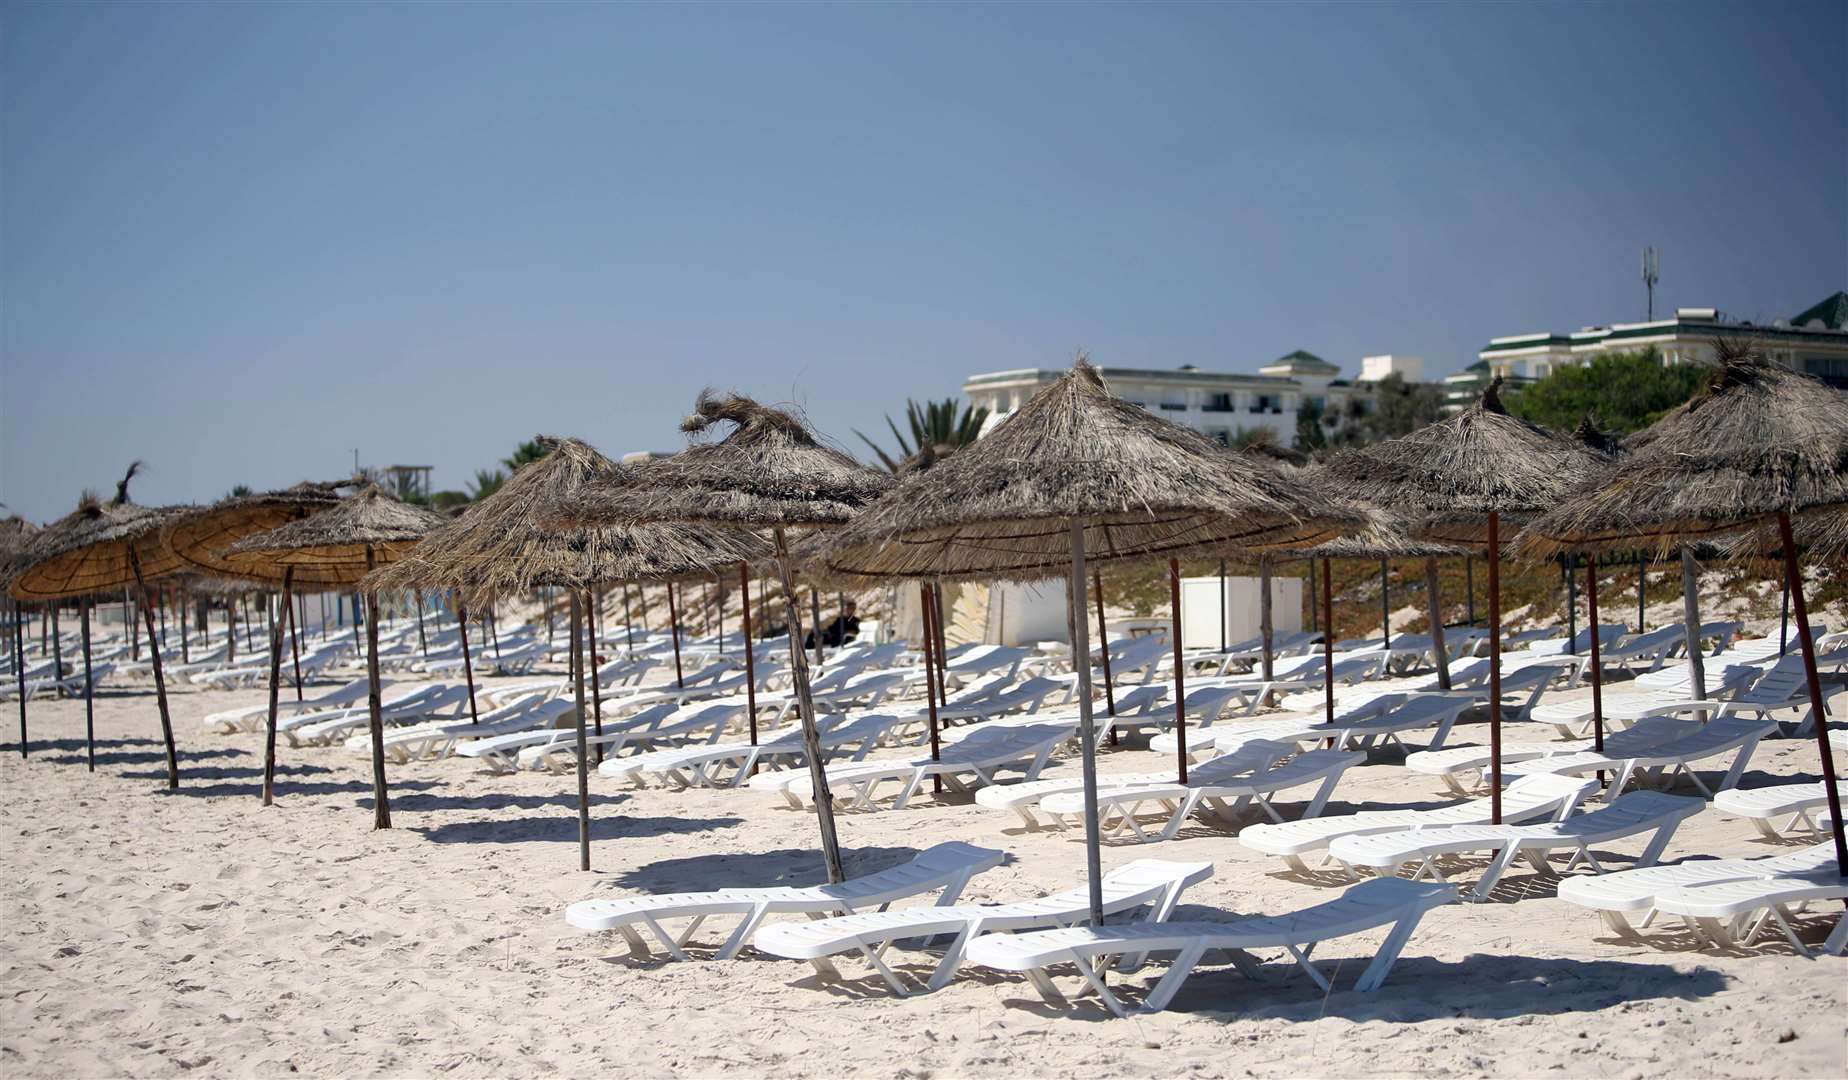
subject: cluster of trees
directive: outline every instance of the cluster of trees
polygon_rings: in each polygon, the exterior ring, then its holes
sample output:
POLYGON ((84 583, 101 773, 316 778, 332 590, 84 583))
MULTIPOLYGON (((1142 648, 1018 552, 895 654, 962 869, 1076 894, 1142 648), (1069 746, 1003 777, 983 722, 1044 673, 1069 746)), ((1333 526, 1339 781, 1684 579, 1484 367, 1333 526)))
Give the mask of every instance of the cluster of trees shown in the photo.
POLYGON ((1667 412, 1693 398, 1709 374, 1708 368, 1690 364, 1663 365, 1660 353, 1652 348, 1638 352, 1614 353, 1596 357, 1581 365, 1562 367, 1505 399, 1509 413, 1548 428, 1569 432, 1587 417, 1602 431, 1624 436, 1649 426, 1667 412))

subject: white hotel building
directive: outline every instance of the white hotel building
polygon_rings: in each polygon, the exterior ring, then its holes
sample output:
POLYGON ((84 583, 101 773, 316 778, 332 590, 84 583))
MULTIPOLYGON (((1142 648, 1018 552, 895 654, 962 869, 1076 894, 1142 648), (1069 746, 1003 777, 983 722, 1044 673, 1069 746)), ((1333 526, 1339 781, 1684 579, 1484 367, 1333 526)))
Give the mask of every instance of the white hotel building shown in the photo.
MULTIPOLYGON (((1229 444, 1244 430, 1268 428, 1283 447, 1294 444, 1299 411, 1309 405, 1327 416, 1346 416, 1350 402, 1358 402, 1363 409, 1372 407, 1372 383, 1396 371, 1410 382, 1422 378, 1422 361, 1413 356, 1366 357, 1360 377, 1351 381, 1341 378, 1341 368, 1300 349, 1260 368, 1257 374, 1205 372, 1189 364, 1172 370, 1104 366, 1099 369, 1113 393, 1170 420, 1191 427, 1229 444)), ((988 426, 993 427, 1041 388, 1062 376, 1064 370, 1030 368, 971 375, 962 388, 971 405, 989 410, 988 426)))

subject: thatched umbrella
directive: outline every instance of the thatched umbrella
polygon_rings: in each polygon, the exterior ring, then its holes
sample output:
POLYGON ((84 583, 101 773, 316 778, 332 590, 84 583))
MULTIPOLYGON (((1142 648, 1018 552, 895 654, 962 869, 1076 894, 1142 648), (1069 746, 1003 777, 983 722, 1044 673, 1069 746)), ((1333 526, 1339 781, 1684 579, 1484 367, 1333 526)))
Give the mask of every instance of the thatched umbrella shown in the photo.
POLYGON ((822 445, 797 417, 736 394, 721 396, 705 390, 681 428, 692 436, 707 432, 724 421, 735 427, 723 440, 693 444, 679 454, 636 467, 627 486, 607 486, 588 495, 562 524, 606 525, 633 522, 672 522, 769 531, 789 613, 791 663, 812 779, 825 864, 831 882, 844 880, 813 705, 787 534, 790 529, 832 529, 845 524, 860 508, 892 487, 890 475, 863 466, 842 452, 822 445))
POLYGON ((562 588, 569 591, 577 708, 580 868, 590 870, 586 720, 582 642, 583 594, 606 585, 684 577, 763 558, 768 547, 751 534, 678 525, 624 525, 559 530, 541 523, 578 502, 592 485, 619 487, 628 472, 578 439, 537 436, 545 455, 520 467, 499 489, 432 531, 397 562, 370 575, 364 584, 371 590, 454 588, 465 602, 490 603, 499 595, 529 593, 540 588, 562 588))
MULTIPOLYGON (((381 562, 391 562, 446 518, 398 500, 371 483, 328 509, 270 530, 250 535, 227 548, 222 555, 231 572, 243 574, 297 573, 333 585, 357 584, 381 562)), ((385 777, 378 658, 378 607, 376 591, 366 593, 367 658, 376 828, 391 828, 385 777)), ((267 793, 274 785, 274 712, 267 733, 264 787, 267 793)), ((272 685, 280 655, 278 643, 272 654, 272 685)))
MULTIPOLYGON (((340 572, 318 568, 232 560, 225 551, 242 539, 314 515, 341 502, 337 489, 349 482, 304 482, 285 489, 226 498, 208 506, 193 508, 177 513, 163 526, 163 539, 169 549, 185 563, 222 581, 232 577, 279 587, 283 616, 271 626, 271 669, 266 764, 261 793, 262 805, 273 804, 274 728, 278 702, 284 621, 289 622, 291 643, 299 641, 292 600, 296 586, 333 586, 345 583, 340 572)), ((295 682, 297 697, 302 696, 298 655, 295 682)))
MULTIPOLYGON (((1200 548, 1300 541, 1340 532, 1346 517, 1308 497, 1273 468, 1248 456, 1231 454, 1200 432, 1177 426, 1110 394, 1096 368, 1080 355, 1071 371, 1041 390, 980 441, 934 467, 908 478, 834 538, 820 558, 832 573, 861 577, 1040 579, 1068 574, 1086 803, 1086 839, 1093 922, 1102 918, 1085 560, 1171 557, 1200 548)), ((1177 766, 1186 767, 1183 732, 1177 766)))
POLYGON ((115 497, 106 503, 87 496, 75 512, 61 521, 55 536, 42 536, 28 554, 27 561, 11 578, 7 589, 15 598, 52 600, 94 594, 136 583, 151 650, 158 708, 167 760, 169 788, 179 787, 177 755, 167 700, 154 605, 146 582, 183 569, 184 564, 161 542, 161 528, 174 510, 142 507, 129 501, 126 489, 142 463, 132 463, 118 484, 115 497))
POLYGON ((1412 536, 1441 543, 1486 546, 1489 573, 1491 820, 1499 824, 1501 803, 1500 604, 1499 586, 1501 527, 1504 521, 1524 521, 1556 505, 1579 481, 1608 467, 1608 457, 1584 443, 1508 415, 1499 398, 1499 376, 1486 387, 1479 402, 1450 417, 1400 437, 1333 457, 1323 473, 1335 494, 1393 508, 1410 519, 1412 536))
MULTIPOLYGON (((1523 550, 1540 557, 1564 551, 1622 550, 1643 545, 1660 551, 1739 533, 1751 548, 1768 550, 1775 536, 1795 612, 1838 859, 1848 869, 1848 847, 1797 552, 1797 524, 1811 518, 1837 518, 1848 503, 1848 397, 1818 381, 1767 361, 1756 348, 1720 343, 1720 363, 1698 396, 1659 419, 1594 489, 1588 488, 1531 523, 1522 534, 1523 550)), ((1689 631, 1689 652, 1699 650, 1698 625, 1689 631)))
MULTIPOLYGON (((37 525, 15 514, 0 520, 0 583, 6 582, 17 569, 39 530, 37 525)), ((24 641, 20 625, 21 608, 18 601, 9 599, 7 610, 9 623, 6 633, 6 646, 12 653, 19 685, 20 749, 22 757, 28 756, 26 710, 24 641)))

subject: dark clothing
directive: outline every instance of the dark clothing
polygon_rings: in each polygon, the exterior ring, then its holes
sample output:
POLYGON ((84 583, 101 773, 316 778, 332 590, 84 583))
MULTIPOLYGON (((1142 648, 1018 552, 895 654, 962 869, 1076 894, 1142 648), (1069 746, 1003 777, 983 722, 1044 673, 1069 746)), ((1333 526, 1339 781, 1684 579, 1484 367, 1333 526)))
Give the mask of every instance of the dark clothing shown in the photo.
MULTIPOLYGON (((859 631, 860 621, 855 615, 839 615, 822 629, 822 643, 824 647, 835 648, 856 639, 859 631)), ((808 649, 814 649, 815 637, 812 630, 806 637, 804 647, 808 649)))

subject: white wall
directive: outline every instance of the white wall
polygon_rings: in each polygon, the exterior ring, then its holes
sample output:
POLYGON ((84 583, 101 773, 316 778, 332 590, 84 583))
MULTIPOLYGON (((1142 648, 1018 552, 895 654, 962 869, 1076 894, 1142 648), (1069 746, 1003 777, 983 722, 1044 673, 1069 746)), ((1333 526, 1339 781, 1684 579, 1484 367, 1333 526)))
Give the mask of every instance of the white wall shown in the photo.
MULTIPOLYGON (((1219 577, 1182 579, 1182 615, 1183 647, 1188 648, 1218 648, 1221 644, 1219 624, 1220 608, 1219 577)), ((1225 643, 1234 644, 1256 638, 1260 632, 1260 578, 1228 576, 1225 580, 1225 643)), ((1279 633, 1302 630, 1303 578, 1274 576, 1272 580, 1273 632, 1279 633)))

